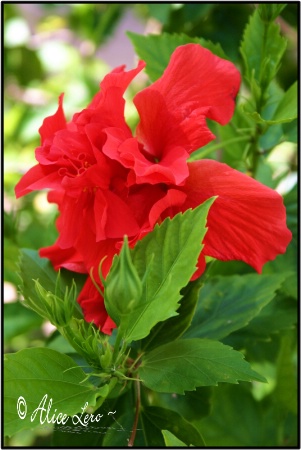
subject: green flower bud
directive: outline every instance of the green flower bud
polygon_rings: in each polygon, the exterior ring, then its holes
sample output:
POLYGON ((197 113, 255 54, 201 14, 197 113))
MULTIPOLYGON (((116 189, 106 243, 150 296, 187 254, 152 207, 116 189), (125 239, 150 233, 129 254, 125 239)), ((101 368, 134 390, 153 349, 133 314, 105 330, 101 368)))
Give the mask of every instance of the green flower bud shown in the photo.
POLYGON ((115 257, 110 271, 105 283, 104 299, 106 308, 109 314, 118 326, 119 324, 121 315, 130 313, 138 304, 142 294, 142 283, 138 275, 138 273, 132 261, 129 247, 127 237, 125 237, 122 249, 119 255, 115 257))
POLYGON ((106 369, 110 367, 112 362, 112 352, 110 347, 109 346, 105 346, 105 349, 103 355, 100 356, 100 363, 102 368, 105 369, 106 369))

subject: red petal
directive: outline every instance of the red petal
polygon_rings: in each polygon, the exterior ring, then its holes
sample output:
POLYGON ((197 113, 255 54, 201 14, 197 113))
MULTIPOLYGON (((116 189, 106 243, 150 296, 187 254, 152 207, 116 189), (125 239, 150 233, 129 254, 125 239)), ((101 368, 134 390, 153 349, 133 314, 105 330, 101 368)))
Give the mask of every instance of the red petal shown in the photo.
POLYGON ((85 319, 88 322, 93 322, 103 333, 107 334, 111 334, 113 329, 117 327, 116 326, 112 319, 108 315, 107 311, 106 311, 103 298, 97 290, 93 284, 90 278, 88 278, 78 298, 78 302, 82 308, 85 319))
POLYGON ((102 92, 111 87, 116 87, 120 88, 123 94, 132 80, 145 66, 145 62, 140 60, 136 68, 128 71, 124 71, 125 65, 121 66, 115 69, 110 73, 104 77, 103 81, 100 84, 102 92))
POLYGON ((80 254, 73 248, 63 249, 55 243, 54 245, 40 249, 39 253, 40 257, 44 257, 49 259, 52 263, 55 270, 57 270, 62 267, 74 272, 87 273, 87 270, 83 262, 80 254))
POLYGON ((291 234, 286 225, 286 213, 281 196, 276 192, 248 176, 233 169, 224 164, 211 160, 203 160, 189 163, 190 175, 183 190, 187 195, 187 200, 184 205, 185 209, 195 207, 212 196, 218 196, 211 208, 208 217, 208 230, 204 240, 204 254, 222 260, 241 260, 252 266, 259 272, 267 261, 272 260, 279 254, 284 253, 291 238, 291 234))
MULTIPOLYGON (((140 229, 136 221, 134 214, 125 202, 117 196, 117 195, 110 191, 105 191, 104 194, 106 198, 108 208, 107 212, 106 235, 107 238, 116 238, 123 239, 124 235, 133 236, 139 233, 140 229)), ((97 217, 95 219, 97 222, 97 217)))
POLYGON ((80 125, 84 126, 90 123, 97 123, 99 127, 99 131, 105 127, 109 127, 113 126, 122 128, 126 130, 130 133, 130 131, 124 120, 124 103, 123 95, 129 84, 136 75, 144 68, 145 64, 142 60, 138 64, 137 68, 128 71, 124 71, 124 66, 119 67, 107 75, 100 84, 101 90, 96 94, 88 107, 81 112, 73 116, 73 120, 77 126, 80 125))
POLYGON ((235 100, 240 84, 240 74, 233 64, 214 55, 208 50, 197 44, 187 44, 176 49, 172 56, 169 64, 162 77, 150 86, 136 95, 134 102, 138 110, 141 121, 137 129, 137 135, 150 153, 158 157, 162 154, 162 147, 175 145, 184 147, 189 153, 204 145, 214 138, 206 124, 206 118, 214 120, 224 125, 230 120, 234 112, 235 100))
POLYGON ((21 179, 15 187, 15 193, 17 198, 27 194, 32 191, 37 190, 48 188, 59 189, 61 186, 61 179, 57 172, 57 168, 53 168, 53 166, 42 166, 38 164, 30 169, 27 173, 25 173, 21 179))
POLYGON ((168 217, 172 217, 176 214, 179 207, 181 208, 187 197, 185 193, 175 189, 169 189, 165 196, 156 203, 152 207, 149 214, 149 219, 150 227, 153 228, 156 223, 161 221, 168 217))
POLYGON ((62 103, 63 103, 63 95, 62 93, 59 97, 59 105, 57 110, 55 114, 44 119, 43 123, 39 130, 40 136, 41 134, 41 138, 42 144, 48 138, 52 137, 56 131, 63 129, 66 127, 66 120, 64 114, 62 103))
POLYGON ((153 184, 163 183, 168 184, 178 185, 182 184, 188 175, 187 159, 189 155, 184 148, 176 146, 170 151, 166 151, 161 157, 160 161, 157 162, 149 160, 142 152, 141 146, 135 138, 127 138, 125 134, 120 129, 114 128, 110 128, 105 131, 107 139, 103 147, 103 152, 109 157, 121 163, 125 167, 134 170, 129 179, 129 185, 146 183, 153 184))

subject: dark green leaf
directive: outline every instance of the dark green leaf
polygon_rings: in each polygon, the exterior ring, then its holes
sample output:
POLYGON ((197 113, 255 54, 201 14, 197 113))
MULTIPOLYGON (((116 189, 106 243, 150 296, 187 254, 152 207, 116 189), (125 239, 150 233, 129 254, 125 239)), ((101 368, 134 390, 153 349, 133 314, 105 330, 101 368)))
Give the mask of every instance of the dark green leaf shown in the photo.
POLYGON ((201 290, 198 306, 190 327, 185 333, 185 337, 204 337, 218 340, 247 325, 261 310, 266 305, 274 298, 275 292, 281 285, 286 275, 270 275, 246 274, 242 276, 236 275, 221 277, 215 277, 208 280, 201 290))
MULTIPOLYGON (((44 305, 36 291, 34 280, 38 280, 43 289, 55 294, 58 274, 53 268, 51 264, 47 259, 39 257, 38 252, 24 248, 21 252, 20 269, 20 274, 22 281, 21 291, 24 297, 25 303, 29 303, 41 316, 47 319, 52 319, 49 315, 44 305)), ((64 298, 65 291, 67 287, 70 288, 72 284, 72 280, 76 279, 78 293, 79 292, 83 284, 85 277, 79 274, 75 274, 63 269, 60 272, 60 281, 58 285, 58 293, 64 298)), ((75 303, 75 310, 79 319, 82 315, 79 305, 75 303)))
POLYGON ((163 345, 153 350, 144 356, 142 363, 138 370, 139 375, 144 384, 149 388, 159 392, 166 392, 183 394, 184 392, 193 390, 199 386, 212 386, 220 382, 237 383, 238 380, 247 381, 257 380, 258 381, 265 381, 265 379, 252 370, 249 365, 243 358, 242 354, 235 351, 230 347, 225 346, 219 342, 205 339, 186 339, 163 345))
POLYGON ((199 292, 201 287, 200 277, 198 280, 189 283, 181 292, 182 298, 180 303, 180 307, 177 311, 178 315, 156 325, 151 331, 150 335, 143 340, 141 348, 148 351, 157 346, 170 342, 182 336, 189 327, 193 317, 199 296, 199 292))
POLYGON ((285 134, 285 140, 289 141, 290 142, 297 143, 298 141, 298 128, 299 122, 296 118, 296 120, 291 121, 293 122, 283 124, 283 130, 285 134))
POLYGON ((273 273, 282 275, 285 274, 285 279, 280 289, 289 296, 298 299, 298 269, 297 265, 298 257, 298 230, 297 191, 297 184, 291 191, 284 196, 284 202, 287 213, 287 224, 289 228, 293 233, 293 237, 285 253, 278 255, 276 259, 267 263, 263 269, 263 273, 273 273))
POLYGON ((36 313, 28 309, 26 309, 18 302, 10 303, 4 304, 4 315, 5 319, 4 326, 4 341, 6 342, 10 341, 13 337, 18 335, 40 327, 43 321, 36 313))
POLYGON ((296 332, 292 333, 287 333, 283 335, 280 350, 277 361, 277 384, 273 394, 273 396, 278 407, 283 411, 290 411, 296 415, 298 411, 297 399, 298 399, 297 373, 296 350, 295 352, 296 338, 296 332))
MULTIPOLYGON (((154 406, 147 406, 142 408, 139 425, 140 424, 139 428, 143 428, 144 440, 144 446, 156 447, 160 446, 164 446, 164 440, 161 431, 163 429, 167 430, 174 434, 179 439, 189 446, 190 445, 198 447, 203 447, 205 444, 202 437, 194 426, 180 416, 177 412, 154 406)), ((141 440, 136 443, 141 445, 141 440)))
POLYGON ((185 392, 185 395, 159 393, 153 391, 151 395, 152 397, 152 406, 160 406, 177 412, 188 421, 198 420, 199 419, 205 417, 209 414, 211 406, 212 388, 210 387, 198 387, 193 391, 189 391, 185 392))
POLYGON ((107 398, 98 410, 94 411, 93 416, 102 415, 99 422, 88 423, 88 426, 82 426, 79 424, 73 424, 70 420, 66 426, 60 425, 55 425, 52 441, 52 446, 56 448, 61 447, 69 447, 73 448, 80 447, 84 448, 93 447, 100 448, 110 446, 126 446, 134 420, 134 407, 131 392, 125 392, 121 385, 118 385, 119 395, 113 399, 107 398), (66 434, 68 438, 66 441, 66 434))
POLYGON ((243 386, 240 385, 236 386, 224 385, 214 389, 213 406, 212 412, 209 416, 195 424, 204 436, 207 447, 228 447, 233 448, 238 447, 242 448, 249 447, 260 447, 277 446, 277 438, 274 432, 275 426, 266 416, 263 411, 261 406, 243 386))
POLYGON ((295 301, 279 294, 275 299, 264 308, 262 310, 260 314, 251 321, 246 330, 250 334, 254 334, 262 336, 268 336, 272 333, 278 332, 285 329, 291 329, 297 321, 297 306, 295 301))

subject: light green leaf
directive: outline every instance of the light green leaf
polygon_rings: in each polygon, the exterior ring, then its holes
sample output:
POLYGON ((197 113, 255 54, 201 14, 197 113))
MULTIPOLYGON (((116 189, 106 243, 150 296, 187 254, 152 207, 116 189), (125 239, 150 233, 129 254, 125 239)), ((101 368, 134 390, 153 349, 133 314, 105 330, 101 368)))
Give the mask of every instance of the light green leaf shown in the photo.
MULTIPOLYGON (((145 338, 157 323, 177 315, 178 303, 181 298, 180 290, 187 285, 196 268, 197 260, 202 248, 202 243, 206 230, 206 220, 209 209, 213 202, 214 198, 208 200, 193 210, 189 209, 183 213, 179 213, 172 219, 168 218, 160 225, 156 225, 153 231, 140 240, 131 252, 133 263, 143 284, 143 292, 138 304, 134 306, 132 310, 120 316, 119 331, 126 342, 145 338)), ((117 261, 115 257, 112 269, 117 261)))
POLYGON ((269 84, 275 76, 279 68, 282 57, 286 48, 287 42, 281 35, 279 25, 272 23, 267 23, 262 20, 257 9, 252 16, 245 30, 240 50, 244 61, 247 79, 251 82, 254 78, 265 91, 269 84))
POLYGON ((282 283, 285 278, 285 274, 269 275, 246 274, 244 275, 220 276, 209 279, 200 291, 198 306, 190 327, 185 333, 185 337, 202 337, 219 340, 233 332, 247 325, 261 310, 266 305, 274 298, 276 289, 279 289, 282 283))
POLYGON ((205 339, 186 339, 167 344, 157 348, 145 355, 141 364, 138 370, 139 375, 144 384, 149 388, 159 392, 172 392, 182 394, 186 391, 190 391, 199 386, 212 386, 220 382, 237 383, 238 380, 247 381, 265 381, 265 379, 251 369, 249 365, 243 358, 242 354, 233 350, 232 348, 224 345, 219 342, 205 339))
POLYGON ((102 391, 87 381, 83 382, 86 376, 85 372, 78 366, 74 362, 70 357, 46 348, 28 348, 13 354, 5 354, 4 369, 4 399, 5 435, 9 436, 23 429, 32 428, 41 424, 48 424, 46 416, 48 407, 52 398, 52 406, 48 415, 50 420, 53 414, 60 412, 69 416, 81 412, 81 408, 88 402, 89 406, 95 406, 97 398, 102 395, 102 391), (37 410, 45 395, 47 395, 44 406, 46 411, 37 410), (27 406, 23 405, 21 397, 25 400, 27 406), (27 417, 21 418, 23 412, 27 417), (18 413, 18 407, 20 411, 20 417, 18 413))
POLYGON ((274 21, 287 5, 284 3, 280 4, 270 3, 260 3, 258 6, 258 12, 262 20, 265 21, 269 22, 270 21, 274 21))
POLYGON ((165 446, 168 447, 186 447, 188 446, 183 443, 185 442, 180 441, 176 436, 167 430, 162 430, 162 433, 164 438, 165 446))
POLYGON ((140 58, 146 62, 146 71, 150 79, 153 81, 161 77, 169 62, 171 56, 175 49, 179 46, 191 43, 197 43, 211 51, 213 53, 222 58, 227 59, 227 58, 219 44, 214 44, 211 42, 199 37, 195 38, 182 34, 171 34, 165 33, 158 35, 150 35, 144 36, 131 32, 127 33, 133 44, 136 52, 140 58))
POLYGON ((298 93, 297 89, 298 85, 296 81, 285 93, 281 101, 278 106, 274 115, 273 120, 275 123, 279 123, 290 122, 298 117, 298 112, 297 108, 298 102, 298 93))

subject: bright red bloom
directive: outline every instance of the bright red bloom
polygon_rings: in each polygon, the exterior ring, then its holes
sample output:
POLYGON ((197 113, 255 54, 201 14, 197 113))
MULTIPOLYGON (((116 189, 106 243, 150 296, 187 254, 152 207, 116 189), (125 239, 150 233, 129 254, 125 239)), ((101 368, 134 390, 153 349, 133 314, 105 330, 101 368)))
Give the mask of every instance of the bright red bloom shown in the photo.
MULTIPOLYGON (((219 58, 197 44, 189 44, 177 48, 161 78, 135 96, 134 103, 141 118, 134 138, 124 119, 124 90, 145 64, 141 60, 137 68, 127 72, 121 67, 108 74, 100 85, 101 89, 87 108, 77 114, 67 123, 64 116, 61 95, 57 112, 52 116, 45 119, 40 129, 41 145, 36 151, 37 165, 24 175, 16 187, 18 197, 36 189, 50 188, 49 201, 57 203, 60 213, 57 223, 59 236, 55 244, 40 251, 40 255, 49 258, 56 269, 63 267, 73 271, 88 273, 93 269, 94 278, 100 283, 97 270, 100 261, 106 256, 102 269, 104 278, 109 271, 114 254, 119 253, 125 233, 132 245, 153 229, 155 224, 179 212, 198 205, 212 196, 219 196, 209 211, 208 230, 204 242, 205 246, 199 260, 199 268, 194 277, 198 276, 205 270, 205 255, 224 260, 243 260, 260 272, 263 264, 285 251, 292 236, 285 223, 285 210, 280 195, 249 177, 211 159, 188 163, 189 154, 214 138, 206 123, 207 117, 224 125, 232 118, 241 77, 233 64, 219 58)), ((93 321, 105 333, 110 333, 114 325, 105 310, 102 298, 89 277, 78 299, 87 321, 93 321)))

